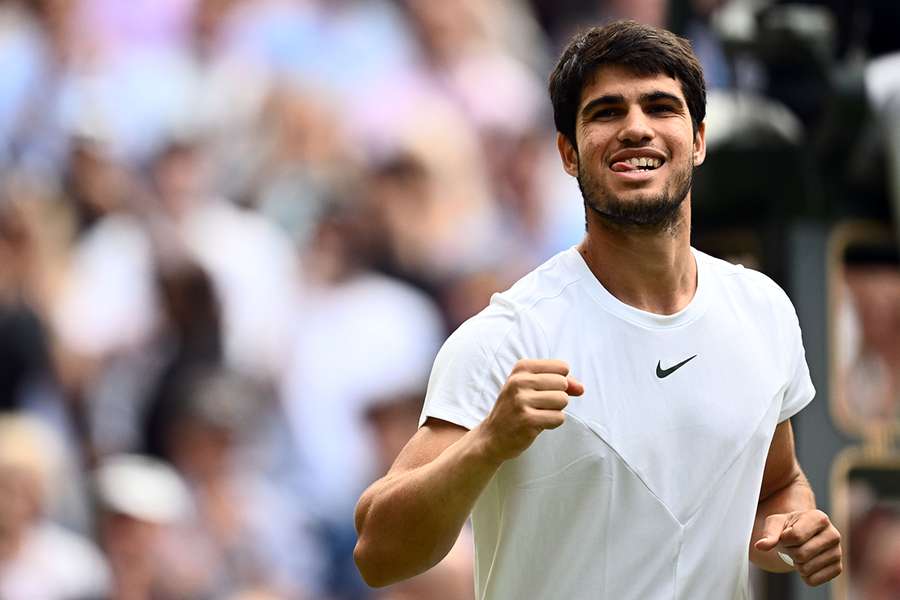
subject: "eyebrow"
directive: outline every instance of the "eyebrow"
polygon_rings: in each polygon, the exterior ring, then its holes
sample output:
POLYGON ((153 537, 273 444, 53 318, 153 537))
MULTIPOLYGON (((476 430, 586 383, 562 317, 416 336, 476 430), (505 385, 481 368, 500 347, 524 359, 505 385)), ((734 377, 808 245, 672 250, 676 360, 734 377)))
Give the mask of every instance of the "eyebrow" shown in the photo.
MULTIPOLYGON (((582 115, 588 114, 600 106, 610 105, 625 104, 625 96, 618 94, 600 96, 587 103, 581 110, 582 115)), ((671 102, 681 109, 684 109, 684 102, 678 97, 670 93, 662 91, 654 91, 643 94, 638 98, 638 102, 642 104, 660 101, 667 101, 671 102)))

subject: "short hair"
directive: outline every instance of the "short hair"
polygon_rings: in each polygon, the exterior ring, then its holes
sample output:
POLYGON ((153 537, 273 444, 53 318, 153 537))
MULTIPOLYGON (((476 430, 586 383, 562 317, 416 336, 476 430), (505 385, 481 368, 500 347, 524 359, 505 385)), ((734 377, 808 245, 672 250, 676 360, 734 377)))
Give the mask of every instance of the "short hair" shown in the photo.
POLYGON ((623 20, 592 28, 575 35, 563 52, 549 79, 549 91, 552 104, 556 129, 576 147, 575 124, 583 90, 603 66, 621 66, 638 75, 667 75, 681 83, 695 134, 706 115, 706 88, 701 66, 688 41, 666 30, 645 25, 629 20, 623 20))

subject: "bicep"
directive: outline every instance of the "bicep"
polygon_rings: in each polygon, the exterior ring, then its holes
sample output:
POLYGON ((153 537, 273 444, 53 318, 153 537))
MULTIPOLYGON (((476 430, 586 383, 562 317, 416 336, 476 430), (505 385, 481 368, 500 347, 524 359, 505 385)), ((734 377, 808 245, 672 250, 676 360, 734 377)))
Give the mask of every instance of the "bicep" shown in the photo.
POLYGON ((465 435, 469 430, 461 426, 439 419, 429 417, 404 447, 395 460, 388 473, 387 477, 418 468, 433 461, 445 450, 465 435))
POLYGON ((802 473, 796 457, 793 432, 790 419, 787 419, 777 425, 768 452, 764 470, 760 494, 762 500, 788 485, 802 473))

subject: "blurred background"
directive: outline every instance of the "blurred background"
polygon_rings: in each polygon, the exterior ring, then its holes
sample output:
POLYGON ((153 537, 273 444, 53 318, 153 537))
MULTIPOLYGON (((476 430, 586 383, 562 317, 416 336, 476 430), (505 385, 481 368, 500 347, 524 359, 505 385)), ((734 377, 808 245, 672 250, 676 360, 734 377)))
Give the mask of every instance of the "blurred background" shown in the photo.
POLYGON ((757 598, 768 600, 822 598, 888 600, 900 599, 900 466, 895 439, 900 430, 900 268, 897 251, 900 193, 900 1, 883 0, 0 0, 0 598, 7 600, 154 599, 461 600, 473 597, 470 536, 467 530, 446 560, 424 576, 378 592, 366 589, 353 568, 353 506, 361 491, 385 471, 415 428, 432 359, 446 335, 524 273, 582 238, 585 218, 577 185, 559 168, 546 79, 565 42, 576 29, 622 16, 669 28, 691 39, 705 69, 709 94, 707 163, 695 175, 693 244, 709 253, 765 271, 787 290, 798 308, 818 399, 794 419, 799 454, 824 508, 831 510, 849 545, 848 573, 831 586, 811 591, 795 576, 753 575, 757 598))

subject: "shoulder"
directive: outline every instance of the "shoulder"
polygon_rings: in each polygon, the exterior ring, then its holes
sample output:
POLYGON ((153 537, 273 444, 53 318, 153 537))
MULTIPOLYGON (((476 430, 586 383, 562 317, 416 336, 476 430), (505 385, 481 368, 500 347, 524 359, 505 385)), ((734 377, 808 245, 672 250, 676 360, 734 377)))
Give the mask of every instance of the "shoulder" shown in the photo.
POLYGON ((446 339, 435 363, 435 371, 442 372, 460 368, 483 372, 486 366, 499 364, 505 369, 517 358, 546 358, 549 352, 546 324, 553 314, 564 310, 569 301, 567 297, 573 292, 581 276, 572 266, 574 248, 556 255, 520 279, 507 290, 493 295, 488 306, 465 322, 446 339))
POLYGON ((771 310, 774 315, 781 319, 795 315, 793 304, 784 290, 773 280, 767 275, 754 269, 713 257, 699 251, 695 251, 698 261, 702 261, 706 272, 714 279, 720 293, 736 302, 746 305, 750 308, 762 310, 766 309, 771 310))
POLYGON ((431 416, 471 429, 481 422, 489 412, 515 363, 522 359, 551 359, 545 323, 567 303, 564 298, 577 278, 566 263, 567 252, 562 252, 525 276, 504 292, 495 294, 486 308, 460 326, 445 342, 434 362, 420 424, 431 416))
POLYGON ((571 248, 555 255, 516 282, 509 290, 495 296, 496 300, 500 302, 505 302, 524 312, 528 312, 542 307, 550 301, 562 299, 575 290, 577 285, 584 276, 584 269, 577 269, 577 262, 581 260, 575 248, 571 248))
POLYGON ((543 321, 548 311, 555 311, 569 303, 570 299, 583 275, 572 267, 574 248, 556 255, 521 278, 508 289, 493 295, 488 306, 464 323, 449 337, 448 342, 457 343, 467 341, 483 346, 484 353, 490 353, 492 343, 496 344, 511 336, 539 335, 543 321))

